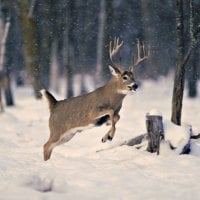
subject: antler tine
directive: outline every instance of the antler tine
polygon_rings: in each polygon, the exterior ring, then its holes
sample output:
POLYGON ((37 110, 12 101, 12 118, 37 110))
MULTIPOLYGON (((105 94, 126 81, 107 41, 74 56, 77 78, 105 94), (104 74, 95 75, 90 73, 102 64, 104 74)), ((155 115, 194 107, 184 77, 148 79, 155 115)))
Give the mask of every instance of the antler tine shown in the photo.
POLYGON ((143 54, 147 59, 150 55, 150 45, 148 45, 148 50, 146 54, 146 52, 144 44, 144 42, 142 42, 143 54))
POLYGON ((142 62, 146 60, 148 58, 150 54, 150 46, 148 46, 148 52, 146 52, 144 42, 140 42, 139 38, 138 40, 137 38, 137 60, 135 63, 134 59, 134 56, 132 56, 132 66, 129 67, 129 70, 133 72, 134 72, 134 71, 136 67, 137 66, 142 62))
POLYGON ((118 38, 114 37, 114 48, 113 46, 114 50, 117 46, 118 38))
POLYGON ((114 37, 116 38, 114 38, 113 47, 112 46, 112 41, 110 41, 109 50, 109 54, 111 61, 115 64, 117 64, 113 62, 113 57, 117 55, 116 54, 120 51, 119 50, 123 44, 123 42, 122 40, 120 44, 119 38, 114 37))
POLYGON ((149 57, 150 54, 149 49, 148 47, 148 53, 146 54, 144 43, 143 41, 142 43, 142 45, 138 39, 137 38, 138 43, 137 41, 137 52, 138 56, 137 60, 134 64, 134 66, 137 66, 138 65, 149 57), (142 53, 141 51, 142 49, 142 53))

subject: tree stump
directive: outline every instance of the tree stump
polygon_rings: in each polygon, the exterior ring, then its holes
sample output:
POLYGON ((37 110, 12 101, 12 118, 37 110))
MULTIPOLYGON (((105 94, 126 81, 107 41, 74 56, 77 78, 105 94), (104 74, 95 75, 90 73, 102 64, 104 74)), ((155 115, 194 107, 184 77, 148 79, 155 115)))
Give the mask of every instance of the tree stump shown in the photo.
POLYGON ((149 112, 146 116, 146 122, 147 134, 148 142, 147 151, 151 152, 152 153, 157 152, 157 155, 159 155, 160 143, 160 141, 164 138, 163 135, 164 133, 162 120, 162 116, 158 115, 150 115, 149 112))

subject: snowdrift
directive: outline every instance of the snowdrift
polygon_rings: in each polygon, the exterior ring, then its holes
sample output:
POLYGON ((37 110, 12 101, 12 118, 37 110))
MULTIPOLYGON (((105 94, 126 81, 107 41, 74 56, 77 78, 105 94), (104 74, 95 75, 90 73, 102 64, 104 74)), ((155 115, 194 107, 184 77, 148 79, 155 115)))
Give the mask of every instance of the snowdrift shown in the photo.
MULTIPOLYGON (((158 109, 166 120, 164 124, 167 131, 168 140, 176 146, 181 146, 188 137, 187 130, 183 126, 178 130, 166 119, 170 119, 171 107, 172 81, 169 77, 168 79, 160 79, 159 83, 155 82, 145 82, 137 92, 125 98, 120 114, 121 118, 118 124, 115 136, 112 142, 101 143, 101 139, 108 127, 104 126, 87 130, 77 135, 69 142, 61 146, 55 148, 51 160, 44 162, 43 159, 42 147, 49 135, 48 124, 48 118, 49 114, 45 103, 34 99, 31 89, 28 87, 15 90, 16 106, 12 108, 5 108, 6 112, 0 115, 0 199, 61 199, 100 199, 132 199, 136 200, 143 199, 200 199, 200 140, 192 141, 191 154, 187 155, 177 155, 178 149, 174 152, 165 144, 161 145, 160 155, 152 154, 147 152, 143 149, 137 150, 136 148, 120 144, 129 139, 146 132, 145 123, 145 114, 153 108, 158 109)), ((200 133, 200 127, 199 123, 200 115, 199 98, 190 101, 186 96, 183 103, 183 120, 184 124, 190 124, 196 132, 200 133)))

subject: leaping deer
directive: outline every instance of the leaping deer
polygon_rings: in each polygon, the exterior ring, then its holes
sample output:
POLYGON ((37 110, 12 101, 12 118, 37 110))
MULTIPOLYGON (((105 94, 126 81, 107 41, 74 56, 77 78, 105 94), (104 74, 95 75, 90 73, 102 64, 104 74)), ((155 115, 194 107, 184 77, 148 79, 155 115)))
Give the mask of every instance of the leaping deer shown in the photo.
POLYGON ((106 142, 108 140, 112 140, 114 136, 116 130, 115 126, 117 122, 120 118, 119 112, 122 106, 122 101, 129 91, 135 91, 138 87, 133 77, 133 72, 136 66, 149 57, 149 50, 147 54, 144 48, 144 44, 141 44, 138 40, 137 45, 138 57, 135 63, 133 58, 133 63, 126 72, 121 68, 119 62, 114 62, 114 58, 118 54, 119 50, 123 44, 123 41, 120 42, 119 39, 114 38, 114 45, 110 41, 109 52, 111 61, 113 65, 109 65, 110 73, 111 71, 112 76, 111 80, 101 87, 92 92, 80 96, 58 101, 46 90, 41 90, 42 94, 48 101, 50 113, 49 122, 50 136, 48 141, 44 145, 44 161, 50 159, 51 154, 54 147, 69 141, 77 132, 80 132, 84 129, 88 127, 101 125, 109 120, 111 121, 111 127, 109 131, 102 137, 102 142, 106 142))

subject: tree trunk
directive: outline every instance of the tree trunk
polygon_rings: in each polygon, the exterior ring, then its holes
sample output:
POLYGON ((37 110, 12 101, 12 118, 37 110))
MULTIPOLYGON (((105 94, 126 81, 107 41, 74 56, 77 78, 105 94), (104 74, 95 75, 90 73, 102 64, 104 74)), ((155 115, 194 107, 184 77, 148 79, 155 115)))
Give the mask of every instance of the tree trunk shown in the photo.
POLYGON ((200 31, 198 27, 195 33, 194 28, 194 21, 193 8, 194 10, 193 4, 193 0, 190 0, 190 44, 187 53, 184 52, 184 38, 183 33, 184 35, 183 18, 183 0, 176 0, 176 24, 177 42, 177 46, 176 53, 177 57, 176 62, 176 67, 174 83, 172 102, 172 112, 171 121, 177 125, 181 125, 181 120, 182 104, 184 88, 185 76, 185 67, 188 62, 193 54, 193 52, 196 46, 199 39, 199 35, 200 31))
POLYGON ((162 26, 158 27, 157 28, 157 24, 159 24, 158 20, 158 16, 157 18, 153 17, 157 13, 153 6, 154 6, 155 3, 149 1, 143 0, 141 0, 142 20, 142 25, 143 33, 141 34, 139 39, 147 41, 150 45, 150 52, 152 52, 150 58, 149 62, 148 60, 148 65, 144 65, 139 69, 138 69, 140 72, 140 76, 144 78, 149 78, 156 79, 157 77, 157 72, 159 64, 159 60, 161 56, 160 54, 159 47, 160 43, 158 39, 159 37, 159 28, 162 26), (144 67, 145 69, 145 74, 144 71, 144 67), (154 24, 153 26, 151 25, 154 24))
POLYGON ((97 80, 96 80, 98 84, 101 82, 102 76, 102 63, 103 43, 104 34, 105 20, 105 0, 101 0, 100 7, 99 15, 99 19, 98 22, 99 20, 98 26, 99 28, 97 42, 97 57, 96 68, 96 72, 95 76, 97 80))
MULTIPOLYGON (((199 59, 198 47, 197 47, 195 48, 194 49, 194 54, 192 56, 189 69, 188 72, 188 96, 192 98, 196 97, 197 95, 197 67, 199 59)), ((190 40, 193 42, 191 43, 195 43, 194 28, 195 13, 194 10, 194 0, 190 0, 190 22, 189 26, 190 32, 190 40)))
POLYGON ((67 18, 66 26, 65 39, 66 37, 65 45, 67 53, 66 54, 66 58, 65 63, 67 76, 66 85, 66 97, 68 98, 73 97, 73 77, 76 70, 75 67, 75 58, 76 60, 75 49, 76 44, 75 33, 76 16, 75 9, 75 1, 68 1, 67 6, 67 15, 66 20, 67 18))
POLYGON ((160 142, 163 137, 164 131, 163 129, 162 116, 152 115, 148 115, 147 113, 146 118, 146 122, 147 134, 148 142, 147 151, 148 151, 152 153, 157 152, 157 154, 159 154, 160 144, 160 142))
POLYGON ((68 70, 67 73, 67 85, 66 83, 67 87, 66 96, 68 98, 73 97, 74 93, 73 92, 73 76, 70 72, 70 70, 68 66, 67 69, 68 70))
POLYGON ((25 59, 26 65, 28 72, 28 74, 31 79, 31 83, 32 83, 36 99, 37 98, 41 98, 41 96, 40 91, 42 87, 41 84, 40 70, 38 60, 38 44, 36 38, 36 24, 34 19, 32 18, 28 18, 29 2, 28 0, 20 0, 19 3, 20 3, 21 19, 22 25, 23 39, 25 51, 25 59))
POLYGON ((41 81, 41 83, 42 87, 48 89, 50 85, 50 69, 52 44, 54 35, 53 32, 53 23, 55 23, 55 17, 53 12, 51 11, 54 9, 52 1, 48 0, 47 1, 43 1, 40 3, 36 3, 35 10, 36 14, 35 15, 36 21, 32 25, 36 32, 35 36, 37 40, 38 46, 38 50, 37 48, 38 54, 38 67, 40 71, 41 81))
POLYGON ((184 49, 184 38, 183 16, 183 0, 176 0, 176 28, 177 40, 176 59, 176 67, 175 74, 173 91, 172 104, 172 112, 171 121, 176 124, 179 125, 181 125, 181 121, 182 103, 184 88, 185 70, 185 65, 181 64, 183 63, 184 49))
POLYGON ((110 64, 109 51, 109 44, 112 39, 113 41, 113 19, 113 0, 106 0, 105 3, 105 27, 104 32, 103 49, 103 76, 104 80, 108 80, 110 76, 109 70, 108 67, 109 62, 110 64))
POLYGON ((4 63, 5 57, 6 43, 9 30, 10 25, 10 21, 8 21, 5 23, 5 27, 1 38, 0 39, 1 42, 0 47, 0 70, 3 70, 4 63))
POLYGON ((51 88, 57 93, 59 93, 60 89, 59 91, 59 82, 58 84, 59 79, 58 66, 57 48, 57 46, 56 42, 54 42, 51 55, 51 64, 50 69, 51 67, 50 80, 51 80, 50 83, 51 88))
POLYGON ((10 83, 10 79, 8 74, 5 74, 5 78, 4 89, 5 94, 6 104, 8 106, 13 106, 14 104, 12 92, 10 83))
MULTIPOLYGON (((6 43, 9 30, 10 25, 10 21, 7 21, 5 25, 5 28, 3 32, 2 38, 0 38, 1 40, 0 58, 0 70, 2 74, 2 77, 0 81, 2 82, 1 85, 1 89, 3 88, 5 93, 6 105, 9 106, 13 106, 14 104, 12 92, 10 82, 9 74, 9 70, 5 70, 8 71, 5 73, 3 67, 4 69, 5 63, 5 59, 6 43)), ((2 92, 0 89, 0 93, 2 92)))
POLYGON ((199 47, 195 48, 194 57, 193 55, 192 62, 189 64, 191 65, 188 71, 188 96, 191 98, 193 98, 197 97, 197 82, 198 78, 197 67, 199 64, 199 52, 195 49, 199 49, 197 48, 199 47))

